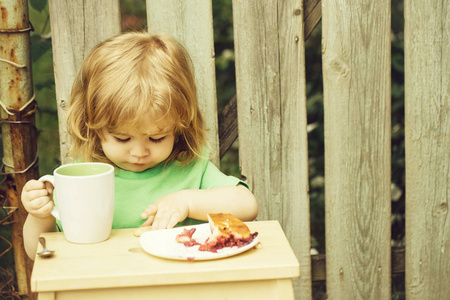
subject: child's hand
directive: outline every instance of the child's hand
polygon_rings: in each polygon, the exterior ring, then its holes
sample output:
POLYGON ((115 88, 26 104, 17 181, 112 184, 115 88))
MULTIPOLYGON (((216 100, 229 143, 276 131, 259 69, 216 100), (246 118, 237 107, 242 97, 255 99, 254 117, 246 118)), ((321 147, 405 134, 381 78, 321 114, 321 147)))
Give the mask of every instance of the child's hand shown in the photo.
POLYGON ((23 205, 27 212, 36 217, 41 218, 45 218, 50 216, 50 213, 53 208, 53 201, 51 200, 51 196, 53 192, 53 187, 51 183, 47 182, 43 182, 35 180, 29 180, 25 185, 22 191, 21 198, 23 205))
POLYGON ((160 199, 153 204, 148 207, 142 214, 142 218, 147 218, 147 219, 142 226, 152 226, 153 230, 157 229, 161 229, 172 228, 179 222, 183 221, 188 216, 189 212, 189 206, 187 201, 181 197, 179 192, 177 192, 166 196, 160 199))

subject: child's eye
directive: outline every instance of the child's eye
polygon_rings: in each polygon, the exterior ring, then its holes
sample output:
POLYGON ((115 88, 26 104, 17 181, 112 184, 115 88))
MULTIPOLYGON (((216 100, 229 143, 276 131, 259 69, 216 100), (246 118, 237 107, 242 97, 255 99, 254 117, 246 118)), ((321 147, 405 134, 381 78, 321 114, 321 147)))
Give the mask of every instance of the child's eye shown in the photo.
POLYGON ((165 137, 160 138, 156 139, 149 137, 149 140, 153 142, 154 143, 158 143, 162 142, 165 137))
POLYGON ((121 138, 115 137, 116 141, 120 143, 125 143, 129 141, 131 139, 129 138, 121 138))

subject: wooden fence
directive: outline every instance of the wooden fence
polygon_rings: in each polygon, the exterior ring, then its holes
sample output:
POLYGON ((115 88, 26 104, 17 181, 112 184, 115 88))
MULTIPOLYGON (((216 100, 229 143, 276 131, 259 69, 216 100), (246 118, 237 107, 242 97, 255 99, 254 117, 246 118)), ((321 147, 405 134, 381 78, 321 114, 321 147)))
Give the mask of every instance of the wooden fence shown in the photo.
MULTIPOLYGON (((257 198, 260 206, 259 220, 275 219, 279 220, 300 262, 301 278, 294 283, 297 299, 312 298, 312 280, 326 280, 328 299, 389 299, 391 295, 391 271, 406 272, 406 299, 450 299, 450 219, 448 215, 450 188, 450 4, 447 0, 405 0, 405 60, 406 234, 406 255, 391 250, 391 2, 387 0, 233 0, 233 8, 237 95, 225 110, 224 121, 219 124, 217 115, 214 60, 212 4, 210 0, 146 0, 149 33, 166 32, 178 38, 189 50, 193 58, 201 108, 211 131, 209 137, 215 150, 222 155, 239 133, 239 154, 241 171, 257 198), (326 259, 310 255, 310 214, 308 188, 308 153, 305 78, 305 38, 321 18, 323 32, 322 51, 324 80, 326 235, 326 259), (237 104, 237 121, 226 116, 236 116, 233 106, 237 104)), ((68 143, 64 125, 65 108, 75 73, 83 58, 95 44, 120 32, 119 4, 117 0, 88 1, 50 0, 50 8, 56 89, 63 163, 68 143)))

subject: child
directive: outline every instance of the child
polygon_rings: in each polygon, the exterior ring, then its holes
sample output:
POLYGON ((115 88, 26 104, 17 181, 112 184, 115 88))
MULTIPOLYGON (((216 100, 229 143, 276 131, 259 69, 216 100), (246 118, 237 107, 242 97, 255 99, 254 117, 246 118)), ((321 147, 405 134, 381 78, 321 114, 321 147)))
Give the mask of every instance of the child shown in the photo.
MULTIPOLYGON (((141 226, 150 226, 154 229, 172 228, 176 225, 188 225, 207 220, 207 213, 230 213, 245 221, 255 220, 258 210, 256 200, 247 187, 237 178, 224 175, 209 161, 203 120, 198 108, 196 92, 190 59, 185 49, 177 42, 168 36, 134 32, 118 35, 96 46, 85 59, 75 79, 71 95, 67 117, 68 132, 72 139, 72 153, 75 159, 110 163, 116 167, 115 183, 116 195, 113 228, 133 228, 141 226)), ((50 213, 53 206, 52 195, 53 188, 50 183, 31 180, 23 187, 22 202, 29 214, 24 225, 24 241, 27 254, 33 259, 36 252, 38 238, 41 233, 56 230, 55 220, 50 213)))

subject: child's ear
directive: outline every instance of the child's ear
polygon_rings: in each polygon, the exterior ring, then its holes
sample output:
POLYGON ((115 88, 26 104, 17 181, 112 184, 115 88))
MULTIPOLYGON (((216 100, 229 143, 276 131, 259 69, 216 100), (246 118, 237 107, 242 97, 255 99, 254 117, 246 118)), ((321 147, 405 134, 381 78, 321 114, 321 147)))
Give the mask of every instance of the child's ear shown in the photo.
POLYGON ((177 159, 177 160, 181 162, 185 160, 186 160, 187 156, 187 151, 182 151, 178 154, 177 159))

